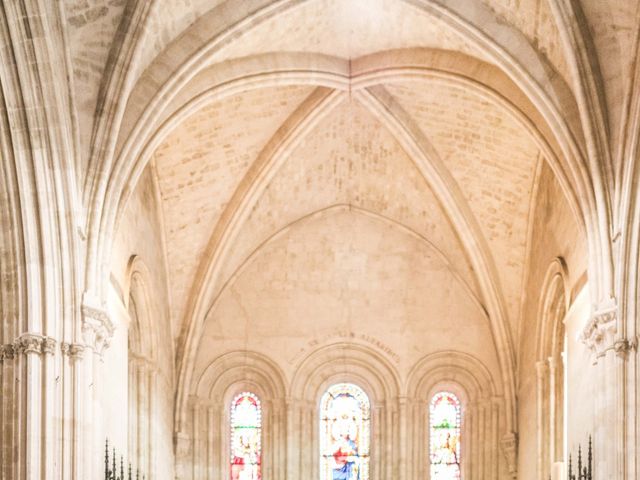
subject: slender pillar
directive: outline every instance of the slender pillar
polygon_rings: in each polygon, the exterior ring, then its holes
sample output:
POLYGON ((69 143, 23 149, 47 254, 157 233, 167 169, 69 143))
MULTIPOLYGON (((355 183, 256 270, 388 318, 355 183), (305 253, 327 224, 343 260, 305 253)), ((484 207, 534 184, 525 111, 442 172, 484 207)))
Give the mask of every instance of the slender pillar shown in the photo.
POLYGON ((536 418, 537 426, 536 430, 537 438, 537 451, 536 455, 537 463, 537 473, 536 478, 539 480, 545 480, 545 437, 544 433, 545 429, 545 387, 547 372, 547 365, 546 361, 538 361, 536 365, 536 418))

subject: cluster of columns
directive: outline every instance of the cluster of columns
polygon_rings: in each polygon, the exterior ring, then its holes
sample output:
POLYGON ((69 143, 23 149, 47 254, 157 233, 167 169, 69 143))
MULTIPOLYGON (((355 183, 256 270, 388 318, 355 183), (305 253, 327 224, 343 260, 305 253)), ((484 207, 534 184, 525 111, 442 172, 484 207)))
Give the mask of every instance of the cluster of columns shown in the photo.
POLYGON ((100 434, 100 389, 99 372, 102 367, 102 353, 108 344, 110 324, 106 314, 100 310, 86 309, 82 342, 72 343, 33 333, 22 333, 13 342, 0 345, 0 384, 2 388, 0 399, 0 461, 2 478, 41 478, 45 479, 74 478, 90 478, 97 468, 95 452, 92 448, 100 434))
POLYGON ((550 478, 554 480, 561 480, 565 477, 554 478, 559 470, 564 471, 566 429, 564 421, 564 411, 565 407, 564 394, 564 352, 536 362, 536 374, 537 381, 536 385, 537 425, 537 480, 546 480, 550 478))
POLYGON ((128 448, 129 460, 135 469, 148 474, 152 473, 153 443, 154 436, 152 414, 154 406, 155 390, 155 379, 157 375, 156 365, 146 358, 137 356, 129 352, 129 367, 128 390, 129 409, 128 418, 128 448))

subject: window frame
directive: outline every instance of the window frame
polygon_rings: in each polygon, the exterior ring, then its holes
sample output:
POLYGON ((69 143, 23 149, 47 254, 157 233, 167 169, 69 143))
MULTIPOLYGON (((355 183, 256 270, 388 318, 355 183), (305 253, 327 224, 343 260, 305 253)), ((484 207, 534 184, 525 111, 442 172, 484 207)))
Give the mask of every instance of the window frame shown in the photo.
POLYGON ((374 437, 373 432, 373 404, 370 393, 357 382, 348 380, 343 381, 336 381, 328 384, 322 391, 318 404, 317 422, 318 434, 317 438, 318 446, 317 455, 318 453, 318 467, 320 480, 326 480, 323 467, 326 456, 323 451, 323 443, 325 432, 324 424, 325 420, 325 414, 324 410, 325 404, 325 399, 330 393, 332 389, 345 385, 355 387, 362 395, 367 402, 368 417, 365 419, 369 427, 364 429, 368 435, 366 442, 367 450, 366 454, 357 456, 367 458, 367 477, 359 480, 371 480, 372 477, 373 463, 372 453, 374 449, 372 442, 374 437))

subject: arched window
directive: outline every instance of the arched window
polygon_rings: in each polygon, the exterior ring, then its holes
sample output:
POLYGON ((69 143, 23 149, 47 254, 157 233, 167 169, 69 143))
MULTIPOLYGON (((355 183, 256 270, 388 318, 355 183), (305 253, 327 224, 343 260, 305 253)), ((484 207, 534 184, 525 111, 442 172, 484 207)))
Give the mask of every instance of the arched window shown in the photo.
POLYGON ((461 478, 460 457, 461 407, 458 399, 454 394, 447 392, 438 392, 432 399, 430 405, 430 480, 456 480, 461 478))
POLYGON ((244 392, 234 397, 231 407, 230 425, 231 433, 231 446, 230 464, 231 480, 261 480, 261 444, 262 414, 260 401, 254 393, 244 392))
POLYGON ((370 402, 364 391, 356 385, 345 383, 341 383, 331 386, 321 399, 320 445, 321 453, 321 480, 369 480, 370 420, 370 402))

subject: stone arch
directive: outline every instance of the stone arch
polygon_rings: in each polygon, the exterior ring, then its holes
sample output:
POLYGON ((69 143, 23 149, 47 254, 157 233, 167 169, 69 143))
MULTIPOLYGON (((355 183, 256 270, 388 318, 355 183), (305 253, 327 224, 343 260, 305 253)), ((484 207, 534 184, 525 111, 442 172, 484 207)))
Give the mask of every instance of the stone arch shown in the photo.
POLYGON ((565 438, 564 425, 564 364, 565 334, 564 319, 571 301, 568 285, 568 277, 566 264, 563 258, 557 257, 549 265, 543 283, 538 308, 536 375, 537 430, 537 447, 538 451, 537 478, 542 480, 550 474, 553 463, 564 460, 564 442, 565 438))
POLYGON ((282 454, 286 449, 286 428, 284 430, 287 387, 283 373, 277 365, 264 355, 249 351, 234 351, 221 355, 205 367, 192 386, 188 409, 187 422, 190 426, 179 434, 177 448, 178 453, 177 464, 178 472, 185 471, 184 478, 191 478, 191 471, 197 472, 195 478, 206 478, 208 474, 216 478, 224 478, 227 474, 229 450, 230 403, 234 396, 244 391, 249 391, 257 395, 262 404, 262 432, 263 474, 265 478, 284 478, 284 465, 282 461, 282 454))
POLYGON ((557 257, 550 264, 545 275, 539 301, 538 310, 539 323, 536 338, 538 339, 537 352, 538 360, 542 360, 556 353, 558 347, 557 343, 561 342, 559 331, 563 329, 562 324, 565 314, 571 301, 568 284, 567 266, 563 258, 557 257))
MULTIPOLYGON (((492 313, 491 317, 495 322, 495 328, 496 336, 499 338, 497 342, 500 346, 500 352, 504 351, 504 358, 501 360, 505 370, 505 380, 509 383, 513 383, 513 375, 509 373, 510 368, 509 364, 513 363, 513 355, 509 352, 513 349, 508 346, 509 340, 509 335, 508 328, 499 326, 508 324, 505 319, 504 306, 500 306, 504 303, 500 298, 500 289, 496 286, 495 275, 490 273, 491 269, 489 265, 487 275, 489 279, 485 278, 481 283, 487 286, 487 292, 491 292, 497 289, 498 290, 491 295, 497 298, 491 298, 487 301, 491 306, 492 313), (493 276, 495 280, 489 280, 493 276)), ((207 280, 210 275, 205 272, 196 278, 203 279, 200 286, 195 286, 192 294, 196 296, 195 301, 190 303, 195 306, 193 310, 186 318, 194 319, 195 327, 189 326, 185 336, 186 342, 182 351, 185 356, 180 362, 180 367, 181 371, 180 378, 181 383, 183 375, 189 375, 190 366, 189 365, 190 361, 188 357, 191 355, 194 338, 197 339, 197 335, 193 333, 198 331, 197 323, 201 322, 202 314, 202 309, 208 308, 207 302, 199 297, 207 297, 206 287, 209 282, 207 280)), ((332 72, 329 76, 323 77, 322 81, 328 84, 332 82, 336 85, 341 85, 341 79, 332 72)), ((474 241, 473 239, 468 241, 470 245, 482 245, 482 242, 474 241)), ((212 251, 211 255, 219 256, 220 252, 215 248, 211 249, 212 251)), ((563 167, 556 165, 555 171, 558 173, 563 171, 563 167)), ((109 198, 117 199, 120 198, 118 194, 108 195, 109 198)), ((206 270, 210 271, 215 270, 215 266, 205 266, 206 270)), ((125 157, 137 159, 137 155, 126 155, 125 157)), ((251 85, 256 86, 255 78, 251 78, 251 85)), ((552 150, 546 145, 545 151, 552 153, 552 150)), ((470 257, 475 258, 480 258, 476 255, 470 252, 470 257)), ((170 125, 174 120, 168 117, 167 121, 170 125)), ((361 81, 362 84, 366 84, 366 75, 361 81)), ((128 178, 126 174, 122 176, 116 176, 122 179, 128 178)), ((298 82, 300 77, 300 72, 297 72, 296 77, 298 82)), ((575 198, 575 194, 569 194, 569 199, 575 198)), ((274 81, 279 76, 275 75, 270 81, 274 81)), ((342 79, 342 85, 346 81, 351 81, 347 79, 342 79)), ((529 112, 535 112, 536 108, 531 108, 529 112)), ((564 148, 560 148, 561 151, 566 151, 566 144, 564 148)), ((147 125, 147 122, 141 122, 140 125, 147 125)), ((181 423, 181 419, 178 419, 178 428, 181 423)), ((247 79, 242 79, 241 83, 247 82, 247 79)), ((556 158, 556 155, 551 154, 549 157, 556 158)), ((202 100, 198 96, 196 103, 202 100)), ((373 76, 379 76, 378 71, 373 76)), ((370 58, 364 63, 371 62, 370 58)), ((573 108, 569 108, 568 111, 573 111, 573 108)), ((334 71, 339 69, 334 66, 334 71)), ((564 179, 564 174, 559 177, 564 179)), ((547 142, 541 141, 540 143, 544 144, 547 142)), ((485 269, 479 269, 480 273, 485 269)), ((313 71, 308 74, 314 75, 313 71)), ((469 236, 463 235, 464 239, 469 236)), ((566 185, 566 181, 561 183, 566 185)), ((182 398, 178 400, 182 403, 182 398)), ((147 146, 152 144, 146 143, 147 146)), ((170 98, 166 100, 169 102, 170 98)), ((573 205, 575 203, 569 202, 573 205)), ((485 253, 484 257, 487 257, 485 253)))
POLYGON ((371 417, 372 438, 376 439, 371 448, 371 478, 391 478, 396 462, 389 457, 382 445, 395 450, 398 446, 397 435, 398 424, 393 424, 393 418, 399 411, 400 380, 395 368, 378 352, 368 347, 352 343, 340 342, 316 349, 300 362, 291 381, 292 417, 296 421, 290 439, 289 472, 296 472, 300 478, 317 478, 319 473, 319 406, 321 397, 330 386, 337 383, 354 383, 366 393, 371 403, 371 417), (294 455, 298 450, 301 455, 294 455))
MULTIPOLYGON (((572 96, 569 88, 558 84, 559 76, 549 75, 549 68, 521 33, 497 20, 488 8, 464 9, 455 2, 430 3, 416 0, 406 2, 444 18, 457 32, 480 46, 514 81, 542 112, 545 119, 551 126, 551 130, 562 146, 564 167, 579 189, 577 197, 585 200, 585 210, 594 210, 595 200, 589 179, 589 172, 581 160, 584 151, 574 140, 573 135, 579 134, 580 129, 573 129, 567 125, 561 112, 572 111, 563 107, 572 96), (525 62, 513 60, 524 55, 529 61, 525 62), (533 66, 528 70, 523 68, 524 63, 533 66), (487 29, 496 35, 481 33, 487 29), (491 39, 500 38, 503 43, 491 39)), ((155 80, 150 84, 158 86, 158 90, 139 88, 140 98, 134 87, 130 96, 119 93, 119 97, 129 99, 129 104, 140 111, 161 111, 163 102, 168 102, 201 70, 207 66, 207 55, 245 30, 300 3, 283 1, 272 5, 262 4, 250 12, 242 9, 230 9, 234 14, 235 25, 230 28, 219 27, 222 34, 206 42, 206 46, 179 48, 179 41, 166 49, 165 55, 171 55, 175 61, 166 63, 160 55, 156 63, 150 66, 146 74, 155 80), (165 66, 172 63, 182 65, 173 72, 165 66), (175 62, 176 55, 184 56, 175 62)), ((87 270, 89 283, 93 285, 92 275, 99 273, 94 269, 99 263, 100 252, 109 245, 101 245, 101 232, 108 231, 110 212, 103 218, 103 193, 108 185, 98 185, 92 197, 96 205, 92 231, 97 235, 90 240, 90 257, 87 270)), ((595 253, 594 266, 607 270, 608 247, 602 238, 602 225, 589 224, 588 231, 595 253)), ((210 12, 192 26, 193 33, 206 26, 208 33, 201 38, 211 38, 211 23, 218 25, 214 12, 210 12)), ((119 118, 113 125, 105 124, 104 129, 120 128, 119 118)), ((191 42, 197 35, 182 35, 182 41, 191 42)), ((127 179, 128 174, 124 171, 114 176, 127 179)), ((138 85, 149 84, 141 79, 138 85)), ((138 124, 148 123, 141 120, 138 124)), ((131 125, 137 122, 126 122, 131 125)))
POLYGON ((501 478, 502 472, 513 467, 501 464, 498 456, 501 440, 508 436, 510 432, 504 430, 504 400, 489 371, 479 360, 468 354, 456 351, 441 351, 427 356, 418 362, 409 374, 407 392, 408 425, 413 427, 408 436, 411 444, 406 447, 409 454, 407 478, 426 478, 429 467, 429 423, 428 406, 434 395, 440 391, 451 391, 460 399, 462 406, 462 443, 461 448, 462 458, 461 465, 463 477, 494 479, 501 478))
MULTIPOLYGON (((192 351, 192 347, 189 346, 189 343, 192 343, 193 337, 197 339, 197 335, 196 335, 191 332, 187 331, 186 338, 187 343, 184 347, 183 354, 188 356, 180 361, 180 365, 181 371, 180 380, 182 383, 182 376, 186 373, 188 376, 189 367, 189 362, 188 355, 192 355, 188 352, 192 351)), ((191 303, 195 305, 193 314, 186 315, 190 319, 194 319, 195 324, 201 321, 202 315, 197 313, 198 310, 202 310, 204 308, 208 308, 207 301, 195 301, 191 303)), ((193 294, 198 296, 201 295, 205 297, 207 296, 206 292, 199 293, 206 287, 207 282, 206 279, 210 276, 206 274, 202 275, 198 275, 198 278, 204 279, 200 287, 195 286, 193 294)), ((557 158, 553 153, 553 149, 542 140, 542 137, 539 137, 538 143, 543 145, 542 148, 548 153, 550 158, 557 158)), ((367 75, 365 75, 353 85, 357 85, 359 81, 361 85, 359 88, 365 88, 366 85, 371 85, 371 79, 367 79, 367 75)), ((505 324, 507 323, 503 320, 505 319, 500 320, 501 317, 504 317, 504 314, 498 315, 493 314, 492 318, 496 319, 496 325, 505 324)), ((401 75, 411 75, 415 75, 415 72, 406 71, 402 73, 396 72, 396 75, 400 75, 398 78, 402 78, 401 75)), ((333 82, 336 84, 340 84, 339 76, 332 74, 334 78, 333 82)), ((300 72, 296 72, 295 81, 300 81, 300 72)), ((255 82, 255 78, 252 78, 251 88, 253 88, 257 85, 255 82)), ((559 172, 563 171, 561 167, 556 165, 555 171, 559 172)), ((380 78, 380 72, 376 72, 372 75, 375 77, 380 78)), ((219 252, 214 248, 212 254, 219 256, 219 252)), ((491 303, 497 305, 501 305, 499 300, 490 302, 491 303)), ((270 81, 274 81, 279 75, 275 75, 274 77, 270 77, 270 81)), ((500 336, 507 338, 508 334, 503 332, 500 336)), ((109 195, 110 198, 118 198, 118 195, 109 195)), ((479 242, 471 241, 471 245, 477 245, 479 242)), ((243 84, 246 80, 245 79, 240 79, 239 82, 243 84)), ((197 97, 196 103, 202 100, 200 97, 197 97)), ((529 109, 529 112, 535 112, 535 109, 529 109)), ((504 341, 498 341, 500 345, 504 344, 504 341)), ((569 194, 570 200, 575 195, 569 194)), ((503 362, 505 365, 510 362, 507 360, 503 362)), ((311 71, 307 73, 310 75, 315 75, 311 71)), ((153 145, 153 141, 152 143, 147 143, 144 145, 153 145)), ((135 158, 137 156, 132 154, 131 158, 135 158)), ((212 267, 206 266, 207 269, 211 270, 212 267)), ((369 62, 372 60, 369 58, 365 63, 369 62)), ((180 424, 180 419, 178 419, 178 427, 180 424)), ((506 353, 506 356, 509 357, 510 353, 506 353)), ((493 287, 489 287, 489 291, 493 289, 493 287)), ((366 65, 361 68, 367 69, 366 65)), ((482 282, 489 285, 492 283, 482 282)), ((281 81, 284 79, 281 78, 277 81, 281 81)), ((368 68, 372 68, 370 63, 368 68)), ((198 331, 196 326, 194 331, 198 331)), ((171 124, 172 120, 166 125, 171 124)), ((494 307, 499 309, 501 309, 498 306, 494 307)), ((322 81, 329 82, 326 79, 322 81)), ((225 88, 229 87, 225 84, 225 88)), ((507 371, 509 367, 505 367, 507 371)), ((346 81, 344 78, 342 82, 346 81)), ((572 205, 575 204, 571 201, 572 205)), ((151 150, 147 150, 148 153, 151 150)), ((509 348, 506 348, 508 352, 509 348)), ((508 373, 506 377, 509 377, 508 373)), ((387 77, 388 79, 392 77, 387 77)), ((472 254, 471 256, 475 258, 472 254)), ((495 280, 493 282, 495 285, 495 280)), ((191 326, 188 328, 191 329, 191 326)), ((575 210, 577 207, 573 209, 575 210)), ((582 221, 580 224, 582 225, 582 221)))
POLYGON ((255 352, 247 351, 237 351, 223 354, 208 365, 194 382, 191 390, 193 395, 211 400, 215 402, 222 402, 231 395, 230 390, 235 385, 242 381, 247 386, 251 385, 258 389, 264 398, 273 400, 284 399, 288 394, 284 375, 279 366, 263 355, 255 352))
POLYGON ((157 435, 154 425, 157 412, 158 385, 156 379, 160 370, 158 360, 158 325, 154 321, 149 294, 149 287, 152 277, 144 261, 139 256, 135 255, 130 258, 127 266, 125 306, 129 315, 128 332, 128 446, 129 458, 135 468, 153 475, 154 469, 154 451, 157 447, 154 441, 157 435))
MULTIPOLYGON (((501 287, 489 252, 478 226, 459 192, 451 194, 447 188, 455 184, 439 161, 437 155, 421 135, 417 135, 415 125, 397 113, 397 107, 391 116, 384 98, 380 98, 370 91, 371 80, 363 74, 357 95, 379 118, 390 130, 423 172, 428 182, 433 185, 456 227, 460 231, 472 262, 476 262, 475 267, 489 307, 492 330, 498 343, 505 384, 515 384, 513 373, 513 351, 501 287)), ((275 146, 266 146, 259 159, 263 166, 259 176, 252 173, 246 176, 248 184, 242 187, 227 208, 229 214, 223 216, 227 223, 218 226, 207 249, 209 258, 203 263, 202 274, 197 276, 200 285, 194 285, 192 308, 187 317, 190 321, 187 329, 179 382, 183 382, 183 375, 188 379, 193 359, 193 346, 205 314, 210 308, 210 285, 217 269, 217 265, 224 252, 223 248, 230 243, 238 228, 237 224, 250 208, 257 195, 253 192, 265 187, 259 183, 269 177, 282 160, 275 157, 287 155, 288 145, 284 142, 279 146, 280 134, 274 140, 275 146)), ((307 130, 295 124, 297 111, 287 129, 288 135, 302 136, 307 130)), ((303 108, 311 109, 307 115, 315 121, 318 114, 314 109, 330 104, 328 100, 315 105, 310 102, 303 108)), ((399 79, 404 75, 417 75, 413 72, 395 72, 399 79)), ((508 400, 509 408, 513 411, 514 401, 508 400)), ((178 416, 177 429, 182 424, 178 416)), ((179 392, 179 404, 183 400, 179 392)), ((379 76, 381 72, 375 72, 374 76, 379 76)), ((334 92, 337 99, 339 94, 334 92)))
POLYGON ((156 362, 158 349, 158 328, 154 323, 150 310, 151 302, 149 297, 148 286, 152 277, 145 263, 138 255, 133 255, 128 262, 125 290, 128 294, 125 299, 125 305, 130 315, 129 334, 129 351, 150 362, 156 362))
POLYGON ((449 268, 459 287, 478 308, 486 319, 487 313, 480 299, 471 286, 455 268, 450 259, 426 237, 410 227, 401 222, 368 209, 348 204, 334 204, 325 208, 311 212, 282 227, 265 240, 243 260, 227 279, 211 305, 209 311, 213 311, 224 290, 230 286, 241 275, 244 270, 260 253, 263 248, 271 242, 275 241, 288 230, 301 223, 311 221, 320 217, 346 211, 384 223, 407 234, 420 242, 441 261, 442 265, 449 268))
POLYGON ((400 382, 398 374, 392 364, 378 352, 368 347, 354 344, 341 342, 326 346, 313 352, 303 359, 297 368, 292 381, 291 394, 293 398, 308 402, 319 402, 321 396, 330 383, 363 381, 363 385, 359 385, 367 394, 372 402, 372 406, 395 399, 400 393, 400 382))

